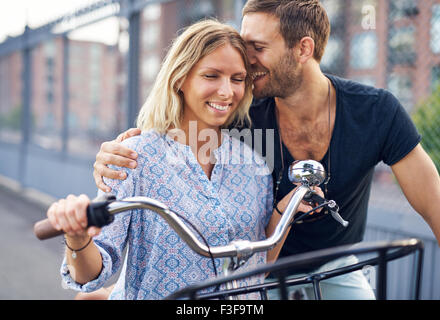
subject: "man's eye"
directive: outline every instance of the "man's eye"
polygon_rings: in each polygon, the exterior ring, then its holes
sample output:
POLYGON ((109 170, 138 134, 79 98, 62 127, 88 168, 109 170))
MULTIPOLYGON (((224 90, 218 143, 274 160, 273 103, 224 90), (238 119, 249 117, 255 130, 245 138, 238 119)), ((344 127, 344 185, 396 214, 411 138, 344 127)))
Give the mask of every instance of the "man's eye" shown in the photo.
POLYGON ((260 52, 265 48, 261 47, 254 46, 255 51, 260 52))
POLYGON ((232 80, 236 82, 242 82, 246 80, 243 78, 233 78, 232 80))

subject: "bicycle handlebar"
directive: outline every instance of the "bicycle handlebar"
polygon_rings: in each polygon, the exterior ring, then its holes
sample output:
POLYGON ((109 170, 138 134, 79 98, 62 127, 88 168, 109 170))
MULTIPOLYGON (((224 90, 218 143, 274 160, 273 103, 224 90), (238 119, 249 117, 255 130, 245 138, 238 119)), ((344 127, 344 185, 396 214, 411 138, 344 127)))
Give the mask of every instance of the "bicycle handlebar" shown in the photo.
MULTIPOLYGON (((128 198, 118 201, 111 200, 105 201, 96 201, 92 202, 87 209, 88 227, 93 226, 101 227, 112 222, 115 214, 125 211, 137 209, 149 209, 159 214, 178 234, 189 246, 193 250, 201 255, 208 257, 212 256, 216 258, 236 256, 242 258, 257 252, 270 250, 273 247, 280 241, 290 225, 302 199, 310 190, 308 187, 300 186, 291 199, 284 213, 273 234, 268 238, 264 240, 254 242, 245 240, 236 240, 225 246, 208 247, 197 239, 196 235, 188 227, 177 214, 162 203, 153 199, 146 197, 134 197, 128 198), (101 216, 109 215, 102 219, 101 216)), ((34 226, 34 232, 38 239, 43 240, 63 234, 64 232, 55 229, 47 218, 38 222, 34 226)))
MULTIPOLYGON (((300 161, 303 166, 299 167, 297 162, 293 164, 291 168, 292 172, 295 170, 302 172, 296 172, 295 181, 302 183, 292 196, 273 234, 265 240, 258 241, 236 240, 227 245, 223 246, 209 247, 198 240, 196 236, 179 217, 178 215, 161 202, 147 197, 132 197, 117 201, 114 197, 103 199, 97 199, 91 202, 87 209, 88 227, 93 226, 102 227, 112 222, 115 214, 125 211, 137 209, 149 209, 159 214, 178 234, 189 246, 193 250, 202 256, 218 258, 223 257, 229 257, 246 258, 257 252, 266 251, 271 249, 279 243, 293 221, 297 210, 302 200, 310 191, 310 186, 322 184, 322 165, 314 161, 300 161), (314 183, 310 178, 311 174, 311 170, 317 170, 318 167, 320 178, 316 179, 319 175, 314 176, 314 183), (300 176, 306 177, 301 181, 300 176)), ((56 230, 47 219, 35 223, 34 228, 34 233, 41 240, 47 239, 53 237, 63 234, 63 231, 56 230)))

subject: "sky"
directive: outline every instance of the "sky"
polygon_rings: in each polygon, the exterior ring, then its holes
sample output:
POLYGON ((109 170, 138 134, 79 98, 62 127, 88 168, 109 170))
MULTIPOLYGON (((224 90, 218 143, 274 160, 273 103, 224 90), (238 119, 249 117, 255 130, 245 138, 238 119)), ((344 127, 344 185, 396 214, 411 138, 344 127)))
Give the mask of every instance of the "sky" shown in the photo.
MULTIPOLYGON (((93 0, 4 0, 0 0, 0 42, 4 41, 8 35, 13 36, 21 34, 27 21, 30 27, 38 27, 63 15, 74 12, 76 8, 80 8, 96 1, 93 0)), ((100 41, 109 44, 115 44, 117 40, 117 22, 116 18, 112 18, 88 27, 79 29, 71 34, 72 38, 84 40, 100 41)))

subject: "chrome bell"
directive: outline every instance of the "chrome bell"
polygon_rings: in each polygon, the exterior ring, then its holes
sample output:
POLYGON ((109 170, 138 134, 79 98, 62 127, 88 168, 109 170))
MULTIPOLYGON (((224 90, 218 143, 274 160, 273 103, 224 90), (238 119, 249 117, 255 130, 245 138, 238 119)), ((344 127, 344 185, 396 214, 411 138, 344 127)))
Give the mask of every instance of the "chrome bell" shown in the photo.
POLYGON ((314 186, 318 186, 324 182, 326 178, 326 173, 322 164, 316 161, 311 160, 294 161, 289 167, 288 173, 289 179, 291 182, 296 184, 299 183, 310 187, 314 186))

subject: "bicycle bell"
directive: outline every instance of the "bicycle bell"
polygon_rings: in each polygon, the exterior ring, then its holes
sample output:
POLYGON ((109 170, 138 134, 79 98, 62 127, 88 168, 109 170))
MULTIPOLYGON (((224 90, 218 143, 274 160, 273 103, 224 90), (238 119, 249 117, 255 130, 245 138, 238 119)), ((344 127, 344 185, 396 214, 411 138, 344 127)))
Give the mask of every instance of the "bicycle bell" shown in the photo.
POLYGON ((318 186, 324 182, 326 178, 326 173, 322 164, 316 161, 312 160, 304 160, 300 161, 294 161, 289 167, 288 173, 289 179, 292 183, 299 183, 310 187, 314 186, 318 186))

